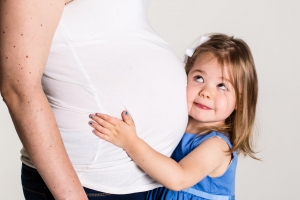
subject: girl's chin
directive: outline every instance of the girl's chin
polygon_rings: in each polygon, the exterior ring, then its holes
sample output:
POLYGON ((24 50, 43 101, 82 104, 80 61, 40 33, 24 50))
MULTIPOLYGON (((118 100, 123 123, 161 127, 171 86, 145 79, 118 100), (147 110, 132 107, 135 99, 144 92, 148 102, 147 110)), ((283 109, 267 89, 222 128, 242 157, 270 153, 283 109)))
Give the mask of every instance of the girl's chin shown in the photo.
POLYGON ((196 116, 189 116, 189 123, 191 123, 200 128, 200 127, 215 126, 224 125, 225 121, 216 121, 208 119, 204 117, 196 116))

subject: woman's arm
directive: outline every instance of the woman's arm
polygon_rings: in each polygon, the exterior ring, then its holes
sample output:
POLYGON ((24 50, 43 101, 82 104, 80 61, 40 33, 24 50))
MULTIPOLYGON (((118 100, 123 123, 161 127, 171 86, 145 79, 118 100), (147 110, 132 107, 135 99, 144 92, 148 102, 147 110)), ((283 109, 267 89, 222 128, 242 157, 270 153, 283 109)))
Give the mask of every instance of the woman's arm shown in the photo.
POLYGON ((83 189, 66 153, 54 116, 47 100, 42 90, 41 81, 42 76, 49 52, 53 36, 61 16, 65 2, 62 0, 51 1, 53 0, 0 0, 0 35, 0 90, 4 101, 8 107, 11 116, 18 134, 31 159, 52 193, 55 199, 87 199, 83 189))
POLYGON ((101 138, 114 144, 124 149, 133 160, 139 166, 149 175, 164 186, 172 190, 181 190, 190 187, 194 185, 208 175, 215 175, 216 173, 220 173, 220 166, 224 166, 225 162, 225 168, 221 169, 221 174, 228 167, 231 157, 227 152, 230 149, 225 141, 216 137, 207 140, 202 143, 178 163, 172 159, 164 155, 159 153, 153 149, 145 142, 136 135, 134 124, 129 114, 123 112, 122 117, 124 121, 102 114, 98 116, 92 114, 91 116, 94 121, 90 125, 98 131, 92 131, 101 138))

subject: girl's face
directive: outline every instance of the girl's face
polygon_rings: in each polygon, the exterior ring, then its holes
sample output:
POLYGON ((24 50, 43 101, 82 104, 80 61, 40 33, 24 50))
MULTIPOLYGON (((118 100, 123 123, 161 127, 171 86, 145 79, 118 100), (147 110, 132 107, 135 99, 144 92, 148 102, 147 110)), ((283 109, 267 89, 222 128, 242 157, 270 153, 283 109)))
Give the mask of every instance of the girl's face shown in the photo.
POLYGON ((189 114, 190 118, 194 119, 197 127, 210 126, 216 125, 220 123, 224 123, 226 118, 233 112, 236 106, 236 98, 234 89, 232 85, 229 80, 228 70, 226 66, 222 69, 217 59, 213 54, 209 53, 205 53, 200 55, 199 55, 190 71, 189 71, 187 79, 188 80, 187 87, 187 101, 189 114))

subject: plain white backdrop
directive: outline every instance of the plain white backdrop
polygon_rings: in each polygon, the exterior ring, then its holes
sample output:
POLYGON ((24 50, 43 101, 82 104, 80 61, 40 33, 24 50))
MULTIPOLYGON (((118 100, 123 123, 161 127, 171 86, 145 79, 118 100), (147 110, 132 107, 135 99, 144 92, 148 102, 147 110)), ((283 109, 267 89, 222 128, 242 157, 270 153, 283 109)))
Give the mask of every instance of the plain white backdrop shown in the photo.
MULTIPOLYGON (((258 133, 257 142, 258 157, 263 161, 256 161, 252 159, 240 157, 237 173, 236 186, 236 200, 267 200, 300 199, 298 184, 300 177, 299 171, 300 167, 300 132, 297 125, 300 119, 300 61, 300 0, 253 0, 249 1, 243 0, 185 0, 152 0, 149 10, 149 19, 154 28, 172 47, 177 55, 182 58, 186 48, 198 37, 204 33, 219 32, 238 37, 244 39, 250 47, 254 56, 259 79, 259 96, 257 122, 258 133)), ((20 181, 20 169, 21 165, 20 154, 21 144, 16 133, 5 104, 1 100, 0 105, 0 199, 11 200, 19 200, 23 199, 20 181)))

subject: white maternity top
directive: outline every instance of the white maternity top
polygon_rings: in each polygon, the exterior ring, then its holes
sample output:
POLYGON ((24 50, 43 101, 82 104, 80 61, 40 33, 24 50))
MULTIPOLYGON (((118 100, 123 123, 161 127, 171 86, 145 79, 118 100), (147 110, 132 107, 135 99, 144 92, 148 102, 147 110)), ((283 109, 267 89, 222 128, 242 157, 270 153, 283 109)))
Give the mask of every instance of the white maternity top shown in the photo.
MULTIPOLYGON (((143 172, 128 156, 124 150, 100 139, 92 133, 92 129, 88 124, 89 114, 97 112, 104 113, 120 118, 123 110, 128 110, 134 119, 138 135, 156 150, 166 155, 170 156, 184 133, 187 122, 186 90, 186 76, 181 62, 174 53, 168 44, 155 33, 148 22, 147 11, 150 0, 74 0, 65 7, 62 18, 56 31, 42 81, 44 91, 53 110, 65 146, 70 159, 83 185, 88 188, 108 193, 123 194, 144 191, 154 189, 160 185, 143 172)), ((22 154, 22 162, 34 168, 24 148, 22 154)))

